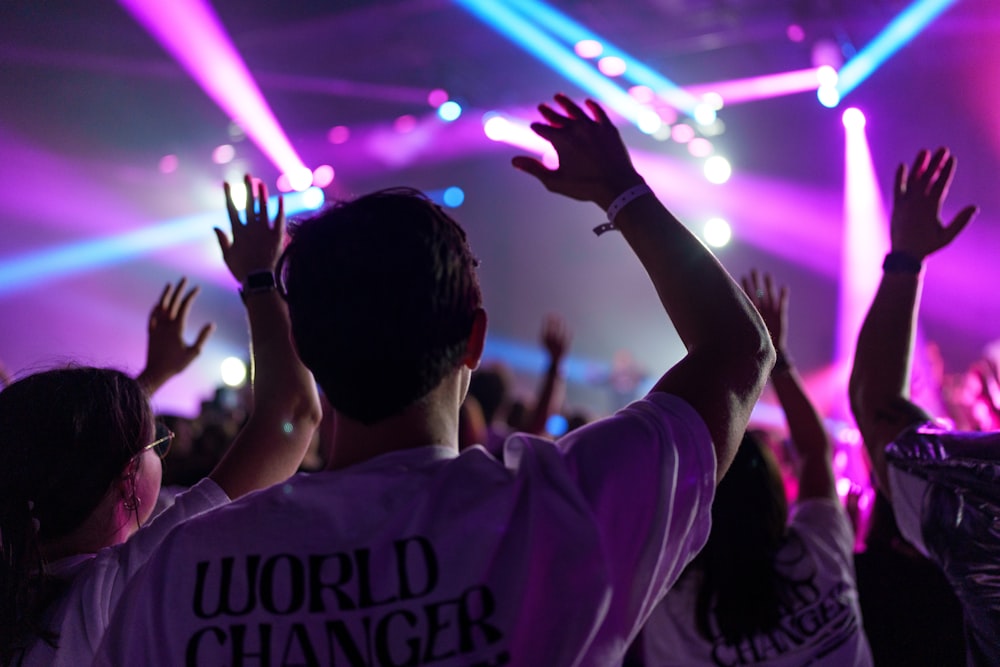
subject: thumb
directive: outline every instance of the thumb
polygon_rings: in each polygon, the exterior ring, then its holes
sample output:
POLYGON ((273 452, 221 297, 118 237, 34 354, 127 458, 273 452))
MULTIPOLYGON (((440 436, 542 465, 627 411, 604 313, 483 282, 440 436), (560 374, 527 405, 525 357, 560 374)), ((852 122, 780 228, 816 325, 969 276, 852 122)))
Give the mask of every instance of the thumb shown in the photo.
POLYGON ((949 244, 971 221, 979 212, 978 206, 969 206, 958 213, 945 230, 946 237, 945 245, 949 244))
POLYGON ((203 326, 191 348, 194 351, 195 355, 200 354, 204 345, 208 339, 215 330, 216 326, 214 323, 209 323, 203 326))
POLYGON ((533 176, 545 183, 553 172, 542 164, 538 159, 525 156, 519 156, 513 158, 511 162, 512 166, 533 176))

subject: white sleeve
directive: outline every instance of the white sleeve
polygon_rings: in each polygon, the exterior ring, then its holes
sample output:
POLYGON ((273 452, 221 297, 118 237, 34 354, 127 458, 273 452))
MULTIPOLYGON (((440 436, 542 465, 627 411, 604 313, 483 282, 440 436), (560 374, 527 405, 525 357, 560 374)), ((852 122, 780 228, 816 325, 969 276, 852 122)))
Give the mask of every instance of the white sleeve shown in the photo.
POLYGON ((627 623, 642 622, 707 540, 711 525, 711 507, 716 485, 716 454, 706 425, 697 412, 681 398, 656 391, 607 418, 586 426, 559 440, 570 472, 591 509, 601 533, 616 592, 629 591, 627 596, 615 594, 610 613, 627 623))

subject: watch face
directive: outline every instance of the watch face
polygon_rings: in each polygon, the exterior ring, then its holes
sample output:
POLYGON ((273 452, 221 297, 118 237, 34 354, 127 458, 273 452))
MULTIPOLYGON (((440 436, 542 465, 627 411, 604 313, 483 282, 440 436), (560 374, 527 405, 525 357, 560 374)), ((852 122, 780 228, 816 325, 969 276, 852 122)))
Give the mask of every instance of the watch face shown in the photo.
POLYGON ((270 272, 256 272, 248 275, 247 278, 247 288, 250 290, 256 290, 272 288, 276 286, 274 275, 270 272))

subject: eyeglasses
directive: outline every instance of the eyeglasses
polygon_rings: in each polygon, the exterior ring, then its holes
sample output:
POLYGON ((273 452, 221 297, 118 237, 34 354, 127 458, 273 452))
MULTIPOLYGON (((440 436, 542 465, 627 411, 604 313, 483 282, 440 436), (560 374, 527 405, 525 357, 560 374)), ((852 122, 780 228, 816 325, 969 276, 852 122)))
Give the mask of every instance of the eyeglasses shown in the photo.
POLYGON ((175 433, 173 432, 163 424, 158 422, 155 431, 156 439, 147 445, 143 447, 140 453, 143 453, 148 450, 153 449, 161 460, 166 457, 170 449, 175 433))

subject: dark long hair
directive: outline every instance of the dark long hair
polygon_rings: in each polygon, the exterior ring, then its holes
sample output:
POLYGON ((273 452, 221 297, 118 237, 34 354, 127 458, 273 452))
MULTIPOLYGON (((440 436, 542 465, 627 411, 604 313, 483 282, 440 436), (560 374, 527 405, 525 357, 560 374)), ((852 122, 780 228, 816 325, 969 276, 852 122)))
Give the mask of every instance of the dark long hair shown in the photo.
POLYGON ((75 367, 42 372, 20 379, 0 392, 0 665, 10 666, 39 638, 55 646, 56 633, 43 626, 42 612, 60 593, 59 584, 45 575, 41 543, 67 536, 79 527, 93 512, 132 459, 140 452, 153 428, 153 419, 147 396, 136 380, 118 371, 87 367, 75 367))
POLYGON ((770 630, 777 626, 786 597, 787 583, 775 566, 775 558, 786 533, 789 506, 774 456, 759 436, 749 431, 744 437, 733 463, 718 487, 712 510, 712 530, 706 546, 689 567, 699 569, 703 575, 695 609, 698 632, 707 639, 713 639, 709 620, 714 618, 719 631, 727 642, 733 643, 752 635, 770 630))

